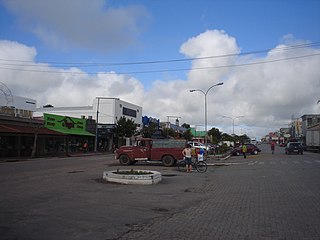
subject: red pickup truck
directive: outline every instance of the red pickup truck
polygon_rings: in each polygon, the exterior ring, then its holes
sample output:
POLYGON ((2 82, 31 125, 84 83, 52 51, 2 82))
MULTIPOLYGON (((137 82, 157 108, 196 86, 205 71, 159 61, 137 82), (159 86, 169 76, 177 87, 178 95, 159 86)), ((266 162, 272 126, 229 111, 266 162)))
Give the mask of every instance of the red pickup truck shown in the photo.
POLYGON ((183 155, 182 152, 186 145, 186 140, 158 139, 144 138, 137 140, 134 146, 122 146, 115 151, 115 157, 119 160, 120 164, 127 165, 136 163, 138 161, 162 161, 164 166, 173 166, 179 160, 183 159, 183 155))

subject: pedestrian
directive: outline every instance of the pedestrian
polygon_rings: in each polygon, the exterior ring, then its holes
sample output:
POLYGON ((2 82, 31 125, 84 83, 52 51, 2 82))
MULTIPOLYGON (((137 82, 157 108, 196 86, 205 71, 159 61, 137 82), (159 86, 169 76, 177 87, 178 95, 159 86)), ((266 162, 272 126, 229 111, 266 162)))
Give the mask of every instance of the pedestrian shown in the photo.
POLYGON ((88 144, 86 140, 83 145, 83 153, 86 153, 87 152, 88 144))
POLYGON ((272 154, 274 154, 275 148, 275 142, 273 140, 271 143, 271 148, 272 154))
POLYGON ((246 158, 247 148, 246 144, 243 144, 242 147, 242 151, 244 158, 246 158))
POLYGON ((192 157, 191 152, 192 154, 191 146, 189 143, 186 148, 183 149, 182 153, 184 157, 186 164, 186 168, 187 172, 191 172, 192 170, 192 157))
POLYGON ((203 148, 200 148, 198 155, 198 161, 204 161, 204 157, 205 151, 203 148))

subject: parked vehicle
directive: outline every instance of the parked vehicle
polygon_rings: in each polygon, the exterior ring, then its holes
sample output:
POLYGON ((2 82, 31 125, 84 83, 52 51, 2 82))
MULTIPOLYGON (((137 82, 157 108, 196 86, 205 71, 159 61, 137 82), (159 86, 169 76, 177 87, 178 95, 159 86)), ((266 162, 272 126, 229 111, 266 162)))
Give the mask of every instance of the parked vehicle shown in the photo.
POLYGON ((211 148, 209 144, 206 148, 205 144, 198 142, 188 142, 189 145, 191 145, 191 148, 201 149, 201 148, 206 150, 210 150, 211 148))
MULTIPOLYGON (((256 145, 249 143, 247 144, 245 144, 247 148, 247 154, 252 154, 257 155, 260 151, 261 153, 261 149, 256 146, 256 145)), ((241 145, 238 147, 234 148, 231 152, 232 155, 234 155, 238 156, 242 154, 242 145, 241 145)))
POLYGON ((138 161, 162 161, 164 166, 173 166, 179 160, 183 159, 183 155, 182 152, 186 145, 186 140, 156 139, 143 138, 138 140, 137 140, 134 146, 122 146, 115 151, 115 158, 119 160, 120 164, 127 165, 136 163, 138 161))
POLYGON ((302 145, 298 142, 289 142, 285 148, 285 154, 287 154, 288 155, 292 153, 303 154, 303 150, 302 145))
POLYGON ((320 124, 317 124, 317 125, 308 129, 307 128, 306 135, 306 145, 308 148, 308 150, 314 150, 320 152, 320 124))
POLYGON ((307 147, 305 143, 303 142, 298 142, 301 144, 303 151, 306 151, 307 149, 307 147))

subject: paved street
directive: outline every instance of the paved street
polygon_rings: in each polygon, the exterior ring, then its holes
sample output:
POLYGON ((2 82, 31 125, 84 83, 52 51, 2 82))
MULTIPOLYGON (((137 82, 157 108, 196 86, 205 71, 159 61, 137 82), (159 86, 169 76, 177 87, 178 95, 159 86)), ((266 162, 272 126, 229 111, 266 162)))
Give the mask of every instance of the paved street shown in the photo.
POLYGON ((190 174, 177 172, 176 168, 166 168, 160 165, 140 164, 131 168, 157 170, 163 174, 163 182, 152 186, 135 186, 106 183, 100 180, 105 169, 123 169, 129 167, 119 166, 112 155, 65 158, 40 159, 29 161, 0 163, 0 239, 181 239, 320 239, 320 154, 306 153, 302 155, 284 155, 284 148, 277 148, 273 156, 267 145, 263 145, 261 154, 255 156, 251 155, 245 159, 241 156, 228 158, 226 166, 210 166, 206 174, 194 172, 190 174))

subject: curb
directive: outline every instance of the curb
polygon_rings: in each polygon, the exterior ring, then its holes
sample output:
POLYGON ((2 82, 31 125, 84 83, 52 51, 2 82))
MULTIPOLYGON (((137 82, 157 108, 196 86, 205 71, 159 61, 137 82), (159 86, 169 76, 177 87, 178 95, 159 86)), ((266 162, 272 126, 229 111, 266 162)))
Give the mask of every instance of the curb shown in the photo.
MULTIPOLYGON (((140 175, 130 175, 113 173, 117 170, 113 170, 111 171, 104 171, 103 174, 103 179, 109 182, 112 182, 126 184, 133 184, 148 185, 155 184, 159 183, 162 179, 161 173, 156 171, 146 170, 134 170, 136 171, 140 171, 149 172, 152 174, 140 175)), ((129 170, 123 170, 123 169, 120 171, 131 171, 129 170)))

